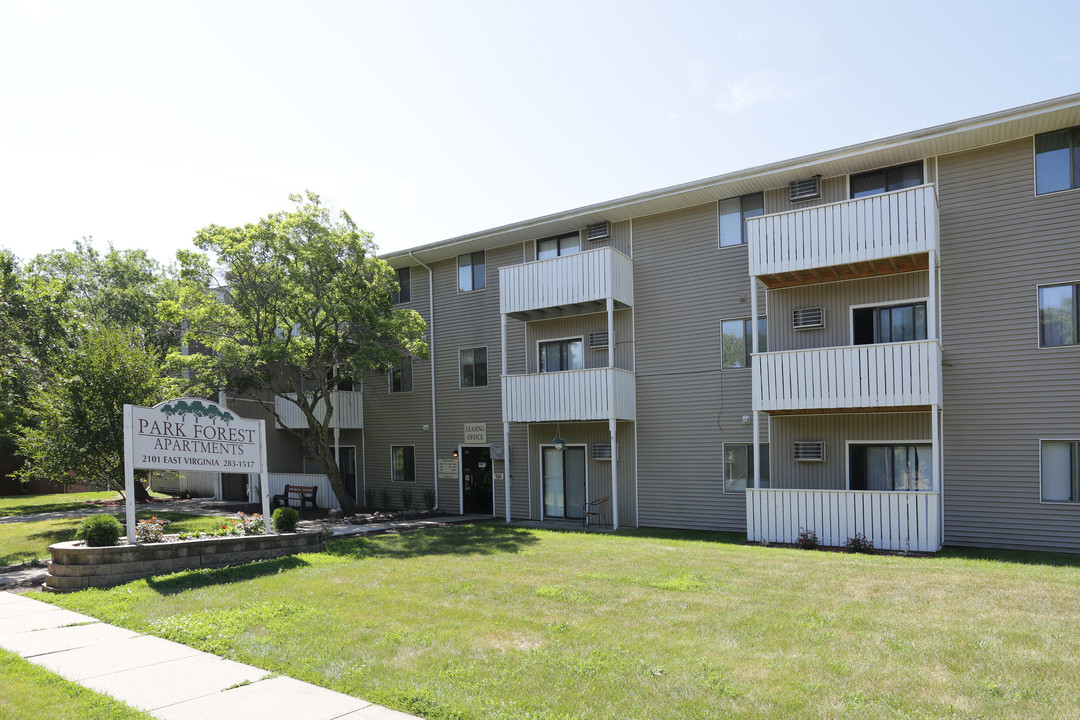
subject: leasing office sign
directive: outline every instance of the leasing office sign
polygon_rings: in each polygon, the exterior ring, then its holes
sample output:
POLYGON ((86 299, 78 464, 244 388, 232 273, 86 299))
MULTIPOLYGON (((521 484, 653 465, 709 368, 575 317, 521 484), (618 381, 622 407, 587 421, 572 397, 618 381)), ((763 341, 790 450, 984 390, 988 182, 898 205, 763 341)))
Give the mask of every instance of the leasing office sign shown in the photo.
POLYGON ((130 406, 132 435, 129 451, 136 468, 174 471, 195 470, 237 473, 260 473, 262 469, 262 440, 259 421, 239 417, 217 403, 197 398, 177 398, 152 407, 130 406))

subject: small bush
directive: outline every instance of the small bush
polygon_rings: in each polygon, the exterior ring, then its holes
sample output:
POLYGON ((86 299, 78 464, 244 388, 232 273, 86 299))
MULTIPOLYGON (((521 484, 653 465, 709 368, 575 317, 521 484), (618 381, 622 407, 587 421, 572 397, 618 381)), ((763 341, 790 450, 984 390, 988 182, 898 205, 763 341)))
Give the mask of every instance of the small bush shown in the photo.
POLYGON ((135 535, 137 543, 159 543, 164 541, 164 528, 168 521, 160 519, 155 516, 149 519, 137 521, 135 535))
POLYGON ((76 531, 76 539, 84 540, 88 546, 95 547, 112 546, 117 544, 124 531, 123 525, 112 515, 102 514, 88 517, 81 521, 76 531))
POLYGON ((844 545, 845 548, 856 553, 871 553, 874 547, 873 541, 861 533, 857 533, 855 536, 848 538, 844 545))
POLYGON ((287 507, 280 507, 273 512, 271 520, 273 528, 276 532, 295 532, 299 519, 299 513, 295 508, 287 507))
POLYGON ((803 549, 816 549, 819 545, 819 541, 815 531, 811 530, 801 529, 796 541, 796 545, 803 549))
POLYGON ((436 504, 436 496, 434 488, 424 488, 422 492, 424 506, 427 511, 434 511, 436 504))
POLYGON ((380 509, 387 510, 391 507, 391 496, 389 488, 384 487, 380 491, 380 509))
POLYGON ((370 509, 375 507, 375 492, 373 488, 365 488, 364 495, 364 504, 366 508, 370 509))
POLYGON ((405 510, 410 510, 412 506, 413 496, 413 490, 410 488, 402 488, 400 492, 401 499, 405 510))

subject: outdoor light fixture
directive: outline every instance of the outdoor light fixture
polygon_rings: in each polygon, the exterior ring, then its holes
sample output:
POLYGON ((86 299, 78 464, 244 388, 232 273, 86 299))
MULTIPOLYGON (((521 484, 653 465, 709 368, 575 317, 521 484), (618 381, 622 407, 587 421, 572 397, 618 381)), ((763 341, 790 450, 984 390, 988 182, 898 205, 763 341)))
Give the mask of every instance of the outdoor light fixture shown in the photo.
POLYGON ((458 458, 459 454, 457 449, 453 450, 451 454, 452 458, 458 458))

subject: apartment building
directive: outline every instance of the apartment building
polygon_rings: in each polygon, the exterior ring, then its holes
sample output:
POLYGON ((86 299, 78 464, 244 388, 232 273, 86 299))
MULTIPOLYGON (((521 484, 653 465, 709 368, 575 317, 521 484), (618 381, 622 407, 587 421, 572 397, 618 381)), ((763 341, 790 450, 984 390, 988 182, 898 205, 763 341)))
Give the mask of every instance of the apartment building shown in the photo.
MULTIPOLYGON (((345 434, 358 488, 399 500, 402 487, 436 494, 441 510, 556 523, 581 518, 586 503, 605 497, 612 525, 745 531, 750 539, 790 543, 803 528, 836 546, 860 532, 882 549, 936 551, 944 544, 1080 551, 1080 94, 549 215, 385 255, 400 277, 399 304, 416 309, 428 321, 429 360, 409 359, 388 375, 367 377, 345 434)), ((291 471, 312 471, 294 456, 291 471)))

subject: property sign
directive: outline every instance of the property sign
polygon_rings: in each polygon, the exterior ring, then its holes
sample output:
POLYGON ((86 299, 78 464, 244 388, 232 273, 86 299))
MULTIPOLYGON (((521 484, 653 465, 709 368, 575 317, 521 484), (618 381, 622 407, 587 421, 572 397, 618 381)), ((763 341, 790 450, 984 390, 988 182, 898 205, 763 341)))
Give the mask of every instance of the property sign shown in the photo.
POLYGON ((451 459, 440 459, 438 462, 438 479, 457 479, 458 475, 458 461, 451 459))
POLYGON ((486 423, 466 423, 464 426, 464 443, 468 444, 472 443, 487 444, 487 436, 486 423))
POLYGON ((196 398, 178 398, 151 408, 132 406, 132 453, 135 468, 178 471, 191 470, 237 473, 258 473, 262 472, 260 427, 258 421, 239 417, 217 403, 196 398))

